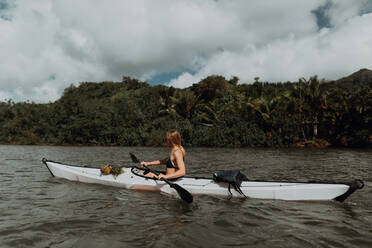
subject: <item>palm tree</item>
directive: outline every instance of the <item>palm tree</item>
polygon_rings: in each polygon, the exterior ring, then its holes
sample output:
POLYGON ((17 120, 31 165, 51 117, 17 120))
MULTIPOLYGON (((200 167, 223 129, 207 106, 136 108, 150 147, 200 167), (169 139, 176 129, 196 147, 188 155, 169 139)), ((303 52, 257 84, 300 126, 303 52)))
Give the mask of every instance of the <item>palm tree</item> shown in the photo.
POLYGON ((195 114, 196 108, 200 101, 200 97, 195 95, 193 91, 186 89, 187 90, 180 91, 177 96, 175 100, 175 111, 182 117, 190 120, 194 115, 195 114))
POLYGON ((297 122, 301 132, 303 138, 305 142, 308 140, 306 134, 311 135, 315 137, 318 135, 318 128, 319 122, 321 118, 322 111, 327 108, 327 98, 328 92, 323 90, 322 83, 324 82, 318 80, 317 76, 313 76, 307 80, 304 78, 300 78, 298 83, 293 84, 290 96, 291 101, 295 102, 295 112, 297 116, 297 122), (312 134, 305 131, 309 126, 310 125, 312 130, 312 134))

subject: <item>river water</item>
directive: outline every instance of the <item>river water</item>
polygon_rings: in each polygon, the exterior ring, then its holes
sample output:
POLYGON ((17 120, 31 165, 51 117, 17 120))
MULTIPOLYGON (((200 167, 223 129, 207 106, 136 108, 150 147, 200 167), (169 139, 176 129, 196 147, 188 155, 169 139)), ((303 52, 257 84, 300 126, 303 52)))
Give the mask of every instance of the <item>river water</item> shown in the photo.
POLYGON ((143 192, 69 181, 52 177, 47 169, 41 162, 42 157, 57 161, 99 167, 106 163, 131 166, 129 151, 145 161, 167 157, 169 150, 165 148, 125 147, 65 147, 43 146, 0 146, 0 247, 183 247, 367 247, 372 247, 372 171, 372 150, 328 149, 228 149, 194 148, 187 149, 187 175, 204 176, 211 176, 213 171, 223 169, 241 169, 250 179, 303 181, 308 180, 326 180, 347 181, 357 178, 364 179, 365 187, 352 195, 343 203, 333 201, 297 202, 276 200, 240 199, 211 196, 194 196, 194 203, 189 205, 178 199, 152 192, 143 192))

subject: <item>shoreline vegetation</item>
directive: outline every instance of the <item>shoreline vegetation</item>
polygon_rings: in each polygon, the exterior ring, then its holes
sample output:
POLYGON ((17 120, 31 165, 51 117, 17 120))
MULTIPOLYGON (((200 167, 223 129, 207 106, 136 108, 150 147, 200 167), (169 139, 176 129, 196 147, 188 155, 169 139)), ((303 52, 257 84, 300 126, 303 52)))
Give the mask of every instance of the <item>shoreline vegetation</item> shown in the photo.
POLYGON ((316 75, 308 79, 302 78, 295 82, 282 82, 276 83, 260 82, 257 76, 252 84, 238 84, 239 80, 236 76, 229 79, 216 75, 209 76, 188 88, 181 89, 160 85, 151 86, 134 78, 124 77, 122 82, 84 82, 77 86, 72 85, 65 89, 61 98, 53 102, 42 104, 27 102, 0 101, 0 144, 31 145, 73 145, 96 146, 163 146, 165 130, 176 129, 182 134, 184 146, 229 147, 354 147, 362 148, 372 147, 372 70, 362 69, 357 72, 335 81, 319 80, 316 75))

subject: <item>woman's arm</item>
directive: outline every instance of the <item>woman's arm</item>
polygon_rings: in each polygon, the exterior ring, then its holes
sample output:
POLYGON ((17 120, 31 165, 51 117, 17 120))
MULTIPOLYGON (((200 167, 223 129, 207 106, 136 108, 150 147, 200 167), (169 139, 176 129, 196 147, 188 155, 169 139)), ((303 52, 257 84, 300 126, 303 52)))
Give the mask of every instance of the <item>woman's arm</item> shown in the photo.
POLYGON ((164 158, 166 159, 159 160, 148 162, 141 162, 141 166, 150 166, 157 165, 166 164, 166 162, 168 158, 164 158))

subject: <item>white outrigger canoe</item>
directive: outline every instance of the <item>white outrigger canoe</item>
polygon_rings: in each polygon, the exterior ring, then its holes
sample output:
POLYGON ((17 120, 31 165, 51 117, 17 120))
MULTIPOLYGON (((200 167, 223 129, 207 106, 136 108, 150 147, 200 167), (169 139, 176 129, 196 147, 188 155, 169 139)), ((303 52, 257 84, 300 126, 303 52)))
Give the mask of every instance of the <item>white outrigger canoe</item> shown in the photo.
MULTIPOLYGON (((217 183, 211 178, 186 177, 182 177, 171 182, 182 187, 194 195, 198 195, 202 194, 213 195, 243 197, 266 199, 273 199, 303 201, 316 200, 330 200, 343 201, 356 190, 363 188, 364 185, 362 181, 358 179, 350 183, 310 182, 279 182, 257 181, 243 181, 240 187, 245 196, 241 195, 236 190, 232 189, 230 195, 227 183, 217 183)), ((102 175, 100 169, 96 168, 65 164, 48 160, 43 158, 42 162, 46 165, 52 176, 78 182, 99 184, 129 189, 156 191, 177 196, 177 191, 163 181, 143 177, 143 169, 138 167, 122 168, 124 172, 116 177, 112 175, 102 175)))

